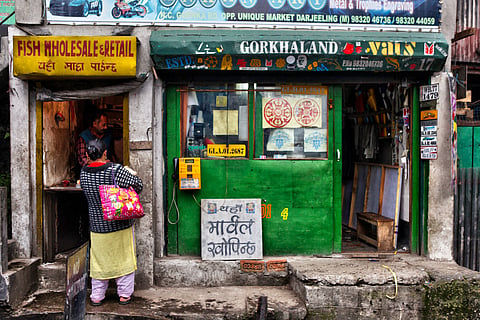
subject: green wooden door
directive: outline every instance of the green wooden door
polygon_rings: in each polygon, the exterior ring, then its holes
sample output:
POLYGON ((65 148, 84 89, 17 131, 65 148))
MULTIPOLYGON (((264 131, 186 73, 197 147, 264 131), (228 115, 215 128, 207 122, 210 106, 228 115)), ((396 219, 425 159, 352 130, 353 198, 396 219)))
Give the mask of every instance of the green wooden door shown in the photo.
POLYGON ((299 154, 305 158, 300 159, 290 154, 286 159, 276 158, 268 151, 266 133, 262 126, 262 107, 261 90, 255 89, 250 84, 248 92, 248 141, 246 145, 247 151, 244 158, 201 158, 201 190, 180 191, 171 178, 173 170, 173 158, 184 156, 185 145, 182 147, 182 109, 182 91, 177 87, 168 87, 166 93, 166 123, 167 199, 166 212, 167 216, 168 254, 192 255, 199 256, 201 252, 200 203, 201 199, 217 199, 258 198, 262 199, 263 255, 329 254, 341 250, 341 88, 337 87, 328 88, 322 101, 322 108, 326 108, 323 127, 328 137, 325 151, 312 158, 307 157, 313 153, 299 154))

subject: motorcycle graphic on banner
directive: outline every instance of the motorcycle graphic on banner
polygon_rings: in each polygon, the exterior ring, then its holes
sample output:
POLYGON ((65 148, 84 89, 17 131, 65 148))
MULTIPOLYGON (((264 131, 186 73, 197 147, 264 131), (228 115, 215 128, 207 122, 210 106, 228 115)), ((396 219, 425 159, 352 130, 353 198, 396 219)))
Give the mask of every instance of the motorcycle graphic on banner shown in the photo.
POLYGON ((121 17, 125 17, 127 18, 135 16, 145 17, 147 10, 145 6, 139 3, 139 1, 135 0, 130 2, 126 2, 122 0, 117 0, 114 5, 113 9, 112 10, 112 14, 113 18, 118 19, 121 17))
POLYGON ((147 21, 144 19, 149 13, 151 22, 154 17, 156 9, 150 0, 50 0, 48 7, 48 16, 53 17, 48 21, 55 22, 65 21, 78 22, 84 21, 87 22, 95 22, 97 23, 113 21, 121 18, 127 21, 137 18, 141 19, 140 22, 147 21), (77 19, 72 19, 74 17, 77 19))

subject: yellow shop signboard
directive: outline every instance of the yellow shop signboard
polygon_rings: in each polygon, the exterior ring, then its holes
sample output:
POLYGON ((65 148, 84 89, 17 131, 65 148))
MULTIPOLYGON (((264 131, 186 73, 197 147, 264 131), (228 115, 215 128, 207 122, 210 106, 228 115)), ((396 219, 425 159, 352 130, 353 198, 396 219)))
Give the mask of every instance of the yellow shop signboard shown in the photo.
POLYGON ((136 37, 126 36, 14 36, 13 61, 14 75, 21 78, 64 77, 68 78, 81 77, 94 77, 101 78, 136 77, 136 37))

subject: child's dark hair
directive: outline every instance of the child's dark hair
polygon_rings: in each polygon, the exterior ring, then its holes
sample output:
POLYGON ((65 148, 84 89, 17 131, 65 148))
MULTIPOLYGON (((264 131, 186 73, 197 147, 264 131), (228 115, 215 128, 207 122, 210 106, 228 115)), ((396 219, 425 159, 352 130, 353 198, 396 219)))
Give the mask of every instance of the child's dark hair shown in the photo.
POLYGON ((92 160, 96 160, 101 158, 106 149, 106 147, 105 143, 101 140, 97 138, 90 140, 87 144, 87 151, 88 157, 92 160))

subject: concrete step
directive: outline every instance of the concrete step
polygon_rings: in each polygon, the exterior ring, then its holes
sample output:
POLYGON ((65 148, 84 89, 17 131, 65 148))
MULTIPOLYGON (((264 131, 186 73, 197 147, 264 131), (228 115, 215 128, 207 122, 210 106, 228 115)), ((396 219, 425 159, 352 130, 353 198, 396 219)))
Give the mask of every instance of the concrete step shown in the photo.
POLYGON ((65 292, 66 272, 66 265, 65 261, 56 261, 58 262, 41 264, 38 268, 38 286, 39 290, 53 291, 58 292, 65 292))
MULTIPOLYGON (((268 314, 265 319, 305 319, 307 312, 305 305, 295 294, 292 290, 284 286, 235 286, 231 287, 182 287, 156 287, 145 290, 135 290, 131 304, 124 306, 118 304, 118 296, 110 289, 102 306, 94 307, 87 303, 87 319, 146 319, 207 319, 254 319, 257 313, 260 297, 266 297, 266 309, 268 314)), ((20 319, 26 315, 61 315, 65 305, 65 294, 58 292, 46 292, 38 292, 12 315, 12 319, 20 319)))
POLYGON ((38 287, 38 268, 40 264, 40 258, 32 258, 30 259, 14 259, 8 262, 8 270, 0 275, 0 305, 7 305, 14 307, 22 303, 26 296, 32 292, 36 291, 38 287))
POLYGON ((267 257, 262 260, 246 261, 247 260, 227 261, 203 261, 198 257, 186 257, 163 257, 154 261, 154 284, 159 287, 204 287, 237 286, 283 286, 289 283, 288 265, 286 259, 272 258, 267 257))
MULTIPOLYGON (((154 261, 154 285, 160 287, 203 287, 248 286, 286 286, 289 282, 289 277, 286 259, 274 259, 254 261, 203 261, 197 257, 165 257, 154 261), (248 262, 250 267, 257 267, 254 271, 246 267, 245 262, 248 262), (279 262, 274 267, 272 267, 272 262, 279 262), (258 266, 264 268, 259 270, 258 266)), ((66 267, 64 257, 59 256, 56 262, 52 263, 46 263, 39 266, 38 271, 38 276, 39 290, 56 291, 65 291, 66 267)))
MULTIPOLYGON (((96 308, 87 305, 88 314, 103 313, 105 319, 124 319, 138 315, 137 319, 249 319, 257 306, 259 298, 265 296, 271 315, 278 319, 333 319, 340 320, 363 319, 439 319, 445 314, 460 314, 459 319, 476 319, 480 311, 480 303, 469 299, 480 294, 480 273, 459 266, 452 261, 435 261, 412 255, 393 255, 364 258, 344 257, 340 255, 330 257, 296 256, 250 261, 203 261, 199 258, 186 257, 171 257, 155 260, 155 287, 148 289, 136 288, 134 295, 134 302, 128 306, 119 306, 113 283, 104 305, 96 308)), ((61 315, 65 302, 65 292, 42 291, 35 294, 21 309, 61 315), (53 302, 55 296, 59 302, 53 302)))

